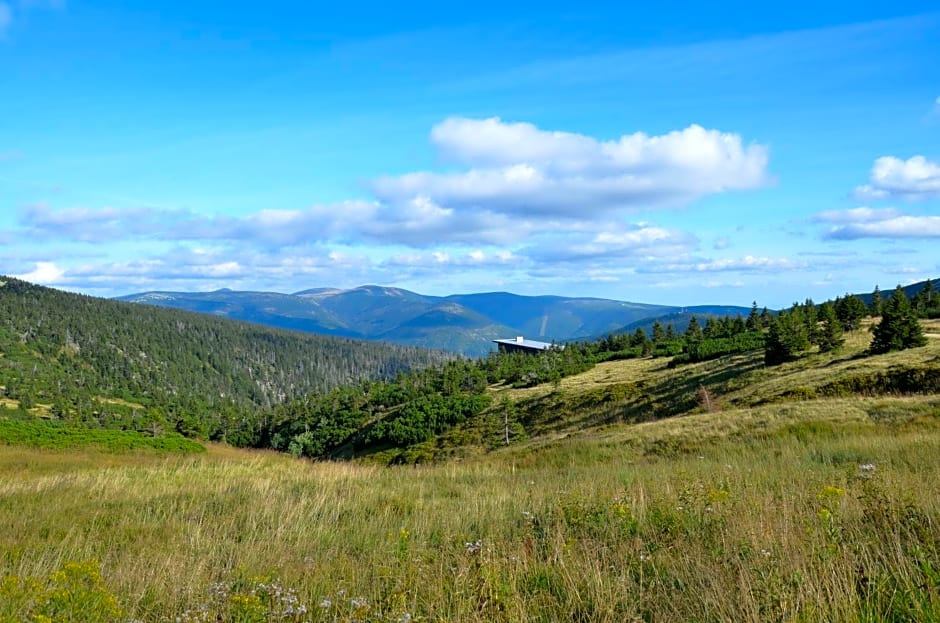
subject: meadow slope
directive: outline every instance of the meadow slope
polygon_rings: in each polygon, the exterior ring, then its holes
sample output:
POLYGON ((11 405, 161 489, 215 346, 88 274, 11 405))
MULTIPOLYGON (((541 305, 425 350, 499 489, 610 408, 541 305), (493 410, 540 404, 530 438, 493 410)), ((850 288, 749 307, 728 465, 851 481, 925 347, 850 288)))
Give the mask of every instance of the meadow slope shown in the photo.
POLYGON ((527 435, 502 448, 477 442, 492 434, 493 422, 471 423, 428 444, 437 457, 452 461, 383 468, 372 455, 356 463, 313 462, 280 454, 211 444, 203 454, 104 452, 93 448, 61 450, 0 446, 0 613, 0 621, 241 621, 940 621, 940 393, 930 388, 940 356, 940 340, 922 348, 871 358, 861 357, 868 335, 860 331, 839 354, 814 355, 774 368, 763 368, 752 354, 670 369, 661 358, 606 363, 556 384, 528 389, 490 388, 498 405, 511 404, 527 435))

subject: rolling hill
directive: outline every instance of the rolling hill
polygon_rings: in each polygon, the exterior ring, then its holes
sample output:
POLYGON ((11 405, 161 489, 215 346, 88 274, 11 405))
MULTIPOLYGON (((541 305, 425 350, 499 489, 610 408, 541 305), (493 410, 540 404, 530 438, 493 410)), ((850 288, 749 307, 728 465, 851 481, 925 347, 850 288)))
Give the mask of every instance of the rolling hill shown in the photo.
POLYGON ((481 356, 493 350, 492 340, 506 336, 525 335, 548 341, 564 342, 608 333, 633 322, 677 311, 681 308, 662 305, 651 305, 604 299, 554 296, 525 296, 502 292, 459 294, 444 297, 428 296, 398 288, 367 285, 351 289, 317 288, 289 294, 224 290, 196 293, 170 292, 148 292, 119 297, 121 301, 177 308, 285 328, 329 335, 393 342, 399 344, 454 351, 471 356, 481 356))
MULTIPOLYGON (((282 330, 182 310, 131 304, 58 291, 9 278, 0 278, 0 406, 96 427, 174 429, 187 434, 232 440, 251 435, 247 427, 253 413, 288 399, 370 379, 389 379, 402 372, 449 360, 452 355, 409 347, 282 330)), ((244 309, 248 294, 231 292, 201 299, 201 311, 224 316, 224 310, 244 309)), ((276 301, 282 310, 296 298, 269 294, 252 300, 276 301)))

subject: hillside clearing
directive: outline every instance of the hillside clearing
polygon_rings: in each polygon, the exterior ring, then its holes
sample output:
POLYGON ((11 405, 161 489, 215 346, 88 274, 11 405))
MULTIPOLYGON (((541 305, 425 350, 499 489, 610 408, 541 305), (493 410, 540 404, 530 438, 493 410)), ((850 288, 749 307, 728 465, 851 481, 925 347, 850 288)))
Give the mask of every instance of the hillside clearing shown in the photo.
POLYGON ((121 618, 70 618, 74 621, 302 620, 284 617, 286 605, 266 592, 275 584, 315 621, 517 621, 521 620, 654 621, 920 620, 940 618, 940 584, 932 571, 940 559, 940 494, 937 489, 940 408, 935 400, 916 398, 775 405, 602 430, 549 445, 513 448, 456 464, 392 468, 299 460, 269 452, 245 451, 212 445, 204 456, 164 457, 0 449, 0 522, 9 527, 0 536, 0 569, 8 595, 0 607, 0 621, 23 621, 31 611, 22 577, 53 590, 56 570, 90 574, 100 566, 100 592, 114 597, 121 618))

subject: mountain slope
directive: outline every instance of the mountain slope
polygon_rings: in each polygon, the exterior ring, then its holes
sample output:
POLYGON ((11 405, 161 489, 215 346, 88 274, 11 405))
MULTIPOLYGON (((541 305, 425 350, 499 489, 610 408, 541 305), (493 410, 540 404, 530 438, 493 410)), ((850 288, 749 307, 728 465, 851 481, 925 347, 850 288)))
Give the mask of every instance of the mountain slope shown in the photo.
POLYGON ((674 311, 679 308, 593 298, 573 298, 557 296, 525 296, 502 292, 451 295, 446 297, 428 296, 398 288, 368 285, 350 289, 316 288, 290 294, 222 290, 205 293, 151 292, 119 297, 124 301, 185 309, 285 328, 325 334, 387 341, 402 344, 449 350, 475 356, 491 352, 493 339, 519 335, 560 342, 608 333, 628 323, 674 311))
POLYGON ((569 298, 557 296, 523 296, 502 292, 447 296, 447 300, 454 301, 489 317, 502 324, 517 327, 522 334, 544 339, 560 341, 587 337, 613 330, 630 322, 664 313, 675 308, 667 306, 642 304, 595 298, 569 298))
MULTIPOLYGON (((926 280, 901 287, 909 299, 923 290, 928 281, 926 280)), ((873 298, 873 291, 868 293, 858 294, 855 295, 864 301, 866 305, 871 305, 873 298)), ((880 289, 883 300, 889 297, 894 289, 893 286, 880 289)), ((930 282, 935 293, 940 289, 940 279, 931 279, 930 282)))
MULTIPOLYGON (((661 315, 641 319, 620 327, 611 333, 633 333, 640 327, 650 336, 654 323, 658 321, 663 327, 671 323, 675 331, 680 334, 685 331, 693 316, 702 324, 710 317, 741 316, 746 318, 750 312, 750 308, 738 306, 704 305, 683 308, 678 311, 674 311, 661 315)), ((601 334, 596 337, 602 337, 606 334, 601 334)))
POLYGON ((118 301, 146 304, 208 314, 281 328, 316 333, 349 337, 361 337, 361 332, 349 327, 347 323, 329 309, 320 304, 315 298, 268 292, 235 291, 224 289, 211 292, 149 292, 119 297, 118 301))
POLYGON ((518 331, 510 327, 495 323, 490 318, 455 303, 442 303, 403 323, 378 337, 383 340, 395 343, 424 347, 432 347, 454 352, 459 352, 472 356, 483 356, 493 350, 492 340, 509 335, 515 335, 518 331))
MULTIPOLYGON (((285 400, 367 379, 392 377, 401 371, 423 367, 449 358, 446 354, 420 349, 278 330, 179 310, 107 300, 63 292, 8 278, 0 278, 0 384, 5 407, 33 409, 34 413, 99 426, 139 428, 151 420, 193 433, 230 438, 252 434, 242 427, 254 412, 285 400)), ((238 308, 239 293, 223 294, 229 309, 238 308)), ((219 305, 218 298, 203 301, 207 309, 219 305)))

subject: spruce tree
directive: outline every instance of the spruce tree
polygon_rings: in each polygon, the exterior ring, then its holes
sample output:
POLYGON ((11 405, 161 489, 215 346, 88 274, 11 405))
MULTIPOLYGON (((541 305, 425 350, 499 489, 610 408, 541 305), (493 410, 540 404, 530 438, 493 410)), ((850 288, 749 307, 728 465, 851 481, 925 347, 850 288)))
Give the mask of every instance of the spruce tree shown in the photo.
POLYGON ((861 319, 867 315, 868 309, 863 301, 859 297, 847 293, 844 297, 837 299, 835 305, 835 312, 844 329, 848 331, 853 331, 858 329, 860 325, 861 319))
POLYGON ((663 342, 666 338, 665 330, 663 326, 659 320, 655 320, 652 326, 652 339, 654 344, 659 344, 663 342))
POLYGON ((811 298, 807 298, 802 306, 804 321, 807 331, 807 336, 811 344, 818 344, 818 324, 817 309, 815 303, 811 298))
POLYGON ((748 331, 755 332, 761 330, 761 320, 756 301, 754 301, 746 322, 746 327, 748 331))
POLYGON ((817 343, 821 352, 830 352, 842 346, 845 341, 843 334, 843 328, 836 314, 834 304, 827 302, 821 306, 819 313, 819 318, 821 325, 816 334, 817 339, 817 343))
POLYGON ((881 311, 882 317, 881 322, 873 328, 874 337, 870 349, 871 354, 880 354, 898 350, 902 350, 926 345, 927 340, 917 319, 916 313, 902 288, 898 285, 891 297, 883 303, 881 311))
POLYGON ((649 355, 652 351, 653 344, 642 327, 638 327, 632 337, 631 342, 631 347, 640 347, 641 351, 644 356, 649 355))
POLYGON ((872 299, 870 307, 870 314, 873 316, 877 316, 881 315, 883 302, 883 298, 880 289, 877 284, 872 294, 872 299))
POLYGON ((771 320, 770 326, 765 344, 765 365, 776 365, 797 358, 802 351, 809 346, 805 322, 797 305, 789 313, 782 312, 771 320))
POLYGON ((690 317, 689 323, 686 329, 685 333, 685 337, 691 340, 696 340, 702 338, 702 329, 695 315, 690 317))
POLYGON ((771 323, 772 315, 769 311, 765 305, 762 310, 760 315, 761 323, 762 328, 769 328, 771 323))

